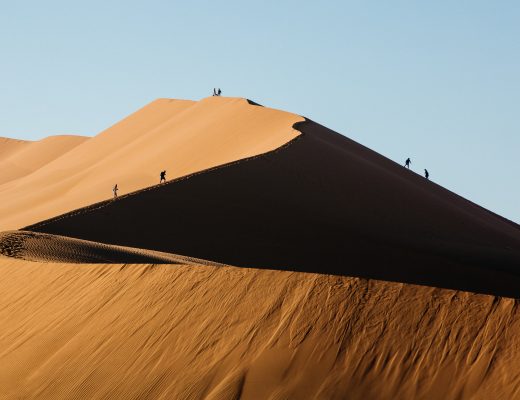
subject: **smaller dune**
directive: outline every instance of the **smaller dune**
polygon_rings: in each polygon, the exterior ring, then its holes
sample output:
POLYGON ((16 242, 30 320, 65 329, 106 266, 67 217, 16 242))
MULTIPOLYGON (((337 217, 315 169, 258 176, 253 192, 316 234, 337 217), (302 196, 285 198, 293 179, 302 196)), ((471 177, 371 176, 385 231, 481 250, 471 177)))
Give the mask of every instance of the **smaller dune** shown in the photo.
POLYGON ((85 240, 76 239, 57 235, 37 233, 25 231, 11 231, 0 233, 0 255, 31 261, 40 262, 91 263, 143 263, 166 264, 191 264, 216 266, 220 264, 198 259, 162 252, 123 246, 111 245, 85 240))
POLYGON ((22 140, 3 137, 0 137, 0 163, 6 158, 19 151, 32 143, 33 142, 22 140))
POLYGON ((0 140, 0 185, 28 175, 65 154, 72 149, 88 140, 87 137, 71 135, 58 135, 56 136, 51 136, 35 142, 25 141, 17 141, 8 139, 4 140, 0 140))

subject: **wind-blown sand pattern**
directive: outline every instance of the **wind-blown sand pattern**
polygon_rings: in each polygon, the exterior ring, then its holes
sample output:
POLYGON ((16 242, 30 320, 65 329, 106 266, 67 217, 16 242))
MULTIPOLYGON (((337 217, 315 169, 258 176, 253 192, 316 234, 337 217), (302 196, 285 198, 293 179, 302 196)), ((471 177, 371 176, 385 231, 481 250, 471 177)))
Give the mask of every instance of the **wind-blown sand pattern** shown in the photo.
POLYGON ((4 399, 47 399, 51 398, 118 399, 342 399, 467 398, 478 399, 519 398, 520 372, 517 365, 520 354, 520 316, 516 300, 418 286, 327 275, 210 266, 41 264, 8 259, 1 262, 0 299, 0 390, 4 399))
POLYGON ((216 266, 221 264, 200 259, 145 249, 134 248, 123 246, 112 245, 60 236, 24 231, 10 231, 0 233, 0 255, 29 261, 40 262, 85 263, 139 263, 186 264, 209 265, 216 266))
POLYGON ((49 139, 38 143, 0 139, 0 163, 35 158, 0 186, 0 250, 0 399, 25 399, 477 399, 520 398, 520 315, 517 307, 520 296, 520 230, 519 226, 425 179, 378 154, 303 117, 254 105, 250 100, 213 97, 197 102, 160 99, 93 138, 49 139), (121 187, 121 198, 109 200, 114 182, 121 187), (34 148, 48 145, 48 156, 35 157, 34 148), (169 182, 158 185, 158 172, 167 169, 169 182))

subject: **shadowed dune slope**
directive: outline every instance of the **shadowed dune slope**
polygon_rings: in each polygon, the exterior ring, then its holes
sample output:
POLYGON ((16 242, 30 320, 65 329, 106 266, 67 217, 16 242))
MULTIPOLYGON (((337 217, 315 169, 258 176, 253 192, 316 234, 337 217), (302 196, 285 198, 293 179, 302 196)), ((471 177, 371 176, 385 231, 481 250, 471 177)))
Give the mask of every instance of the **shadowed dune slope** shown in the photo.
MULTIPOLYGON (((23 142, 23 146, 19 146, 15 151, 10 152, 5 156, 0 158, 0 185, 28 175, 61 156, 87 140, 87 137, 71 135, 57 135, 33 142, 23 142)), ((0 148, 4 143, 0 142, 0 148)))
POLYGON ((426 287, 318 274, 208 266, 41 264, 0 257, 0 397, 7 400, 26 399, 272 399, 514 399, 519 397, 520 313, 516 300, 426 287))
POLYGON ((518 226, 450 192, 362 146, 311 121, 307 121, 296 126, 303 134, 281 148, 267 154, 134 193, 118 200, 101 203, 31 226, 26 229, 114 244, 144 248, 196 257, 239 266, 293 270, 365 277, 516 297, 520 297, 520 230, 518 226))
MULTIPOLYGON (((167 179, 181 176, 272 150, 289 141, 300 133, 291 127, 303 118, 294 114, 252 105, 246 99, 218 97, 210 97, 197 102, 165 99, 156 100, 98 135, 85 141, 63 155, 21 177, 2 184, 0 172, 0 230, 12 230, 84 206, 112 197, 112 187, 117 183, 122 194, 158 183, 160 171, 167 170, 167 179)), ((38 153, 40 158, 57 150, 55 143, 38 153)), ((24 157, 29 164, 33 156, 24 157)), ((17 164, 23 165, 23 160, 18 159, 17 164)))

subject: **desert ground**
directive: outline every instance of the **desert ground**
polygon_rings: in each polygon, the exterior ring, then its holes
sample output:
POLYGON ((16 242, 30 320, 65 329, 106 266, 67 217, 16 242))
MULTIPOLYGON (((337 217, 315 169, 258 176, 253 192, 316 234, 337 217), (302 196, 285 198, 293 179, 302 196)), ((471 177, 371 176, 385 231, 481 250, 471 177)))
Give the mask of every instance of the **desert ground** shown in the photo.
POLYGON ((35 142, 1 138, 0 148, 0 399, 471 399, 520 398, 520 371, 516 368, 520 354, 520 227, 365 147, 303 116, 264 107, 242 98, 211 97, 198 101, 158 99, 94 137, 54 136, 35 142), (159 171, 167 170, 167 183, 159 183, 159 171), (112 187, 118 183, 119 197, 113 200, 112 187))

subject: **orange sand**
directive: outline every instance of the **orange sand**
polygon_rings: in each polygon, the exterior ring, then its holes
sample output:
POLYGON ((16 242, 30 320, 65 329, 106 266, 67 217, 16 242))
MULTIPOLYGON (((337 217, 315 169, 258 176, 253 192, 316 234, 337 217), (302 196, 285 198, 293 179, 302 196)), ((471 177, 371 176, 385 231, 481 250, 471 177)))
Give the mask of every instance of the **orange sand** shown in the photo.
POLYGON ((10 181, 24 177, 38 170, 82 143, 88 140, 86 137, 67 135, 49 137, 35 142, 22 142, 23 146, 18 146, 12 151, 7 150, 8 146, 4 146, 0 141, 0 149, 4 149, 0 162, 0 185, 10 181))
POLYGON ((222 399, 499 399, 514 399, 519 397, 520 316, 516 300, 394 283, 325 275, 208 266, 43 264, 0 258, 0 391, 2 399, 222 399))

